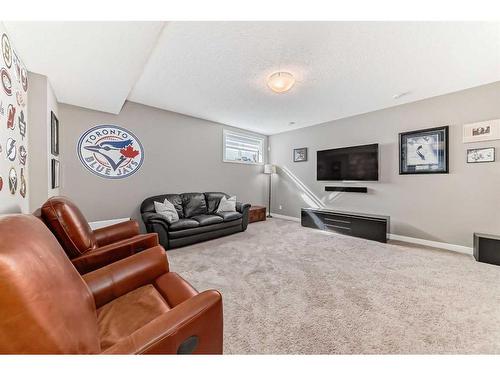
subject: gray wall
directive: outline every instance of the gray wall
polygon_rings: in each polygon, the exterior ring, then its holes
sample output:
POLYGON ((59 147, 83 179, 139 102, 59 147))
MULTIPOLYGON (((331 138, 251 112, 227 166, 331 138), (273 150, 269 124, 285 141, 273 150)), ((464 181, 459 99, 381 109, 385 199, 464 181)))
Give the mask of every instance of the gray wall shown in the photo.
POLYGON ((29 183, 30 193, 29 197, 30 207, 30 211, 34 211, 38 207, 47 199, 48 195, 47 179, 48 173, 48 164, 43 156, 47 154, 47 144, 46 139, 47 135, 46 116, 46 87, 47 77, 36 74, 28 73, 29 82, 28 99, 30 104, 29 109, 30 124, 29 145, 30 153, 28 156, 30 165, 29 176, 29 183))
POLYGON ((323 205, 337 209, 391 215, 391 233, 406 236, 467 246, 472 246, 472 235, 474 231, 500 233, 500 163, 466 164, 466 149, 495 146, 498 160, 500 141, 462 144, 462 124, 500 118, 500 82, 455 93, 306 128, 270 136, 270 162, 278 165, 278 176, 274 176, 272 212, 289 216, 299 217, 301 207, 315 206, 316 201, 323 205), (380 173, 378 182, 349 184, 355 186, 368 186, 369 194, 347 193, 328 193, 323 190, 325 185, 347 185, 342 183, 328 183, 316 181, 316 150, 358 145, 378 142, 380 146, 380 173), (441 175, 398 175, 398 132, 450 125, 450 173, 441 175), (309 158, 307 162, 296 163, 292 162, 292 148, 308 147, 309 158))
POLYGON ((58 104, 49 82, 46 76, 41 75, 29 72, 29 84, 28 97, 30 104, 29 110, 30 124, 30 129, 29 146, 31 153, 34 157, 30 157, 30 176, 29 180, 30 195, 29 199, 30 205, 29 209, 31 212, 37 209, 46 201, 48 197, 59 194, 59 189, 52 189, 51 184, 51 159, 54 158, 59 160, 59 156, 51 155, 51 110, 58 116, 58 104))
POLYGON ((138 210, 141 203, 145 198, 156 194, 189 192, 222 191, 236 195, 239 200, 256 204, 263 204, 266 200, 266 175, 262 174, 263 166, 248 165, 222 162, 222 136, 224 128, 232 129, 223 125, 130 102, 126 102, 119 116, 62 104, 58 105, 61 134, 62 183, 60 193, 74 199, 90 221, 127 217, 139 217, 138 210), (91 174, 78 160, 76 149, 78 139, 84 131, 98 124, 115 124, 131 131, 140 139, 145 151, 145 160, 140 170, 127 178, 119 180, 108 180, 91 174))

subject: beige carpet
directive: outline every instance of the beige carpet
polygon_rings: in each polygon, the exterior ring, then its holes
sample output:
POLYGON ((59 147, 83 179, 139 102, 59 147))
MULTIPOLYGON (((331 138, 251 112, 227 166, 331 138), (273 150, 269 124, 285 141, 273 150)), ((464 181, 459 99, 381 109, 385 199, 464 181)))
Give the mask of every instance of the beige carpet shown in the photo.
POLYGON ((500 353, 500 267, 475 262, 472 256, 447 251, 380 243, 303 228, 296 222, 273 219, 264 222, 250 224, 246 232, 167 252, 172 270, 179 273, 200 290, 212 288, 222 291, 224 306, 224 352, 234 354, 274 354, 286 353, 307 354, 336 353, 340 354, 387 353, 500 353))

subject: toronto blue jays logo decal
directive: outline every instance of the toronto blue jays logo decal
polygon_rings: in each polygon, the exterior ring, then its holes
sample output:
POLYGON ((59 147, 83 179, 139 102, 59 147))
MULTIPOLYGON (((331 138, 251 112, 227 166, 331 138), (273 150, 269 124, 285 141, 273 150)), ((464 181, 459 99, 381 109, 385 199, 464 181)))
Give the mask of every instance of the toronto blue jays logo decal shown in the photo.
POLYGON ((127 177, 136 172, 142 165, 144 158, 144 150, 139 140, 134 134, 127 130, 114 125, 99 125, 88 130, 80 137, 77 148, 77 153, 82 164, 91 172, 101 177, 112 179, 119 179, 127 177))

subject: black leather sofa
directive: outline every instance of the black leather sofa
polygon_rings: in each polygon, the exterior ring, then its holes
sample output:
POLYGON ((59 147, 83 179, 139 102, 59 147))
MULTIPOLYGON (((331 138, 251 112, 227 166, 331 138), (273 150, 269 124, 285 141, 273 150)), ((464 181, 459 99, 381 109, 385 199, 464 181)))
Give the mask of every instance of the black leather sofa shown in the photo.
POLYGON ((158 234, 160 244, 167 249, 171 249, 243 231, 247 229, 250 204, 236 203, 236 212, 230 212, 216 213, 219 203, 223 196, 230 197, 226 194, 221 192, 207 192, 205 193, 195 193, 167 194, 150 197, 143 201, 140 208, 143 221, 148 232, 158 234), (166 199, 174 205, 179 216, 179 221, 169 224, 164 217, 155 212, 154 201, 162 202, 166 199))

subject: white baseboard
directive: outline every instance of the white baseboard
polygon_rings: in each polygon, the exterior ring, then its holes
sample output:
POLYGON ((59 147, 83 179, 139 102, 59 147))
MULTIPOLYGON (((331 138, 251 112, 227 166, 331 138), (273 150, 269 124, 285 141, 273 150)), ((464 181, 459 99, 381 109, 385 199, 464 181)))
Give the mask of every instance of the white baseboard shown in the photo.
POLYGON ((89 224, 92 230, 98 229, 104 227, 116 224, 130 220, 130 218, 119 218, 117 219, 104 220, 102 221, 89 222, 89 224))
POLYGON ((278 218, 280 219, 289 220, 293 221, 300 222, 300 218, 296 217, 289 216, 273 213, 271 213, 272 217, 278 218))
POLYGON ((469 247, 447 243, 416 238, 399 235, 393 234, 389 234, 387 239, 393 240, 411 243, 432 247, 442 249, 463 253, 470 255, 474 254, 473 253, 473 248, 469 247))
MULTIPOLYGON (((442 249, 473 255, 473 249, 469 247, 447 243, 428 240, 399 235, 388 233, 388 239, 427 246, 442 249)), ((271 213, 273 217, 281 219, 289 220, 297 222, 300 222, 300 218, 273 213, 271 213)))

